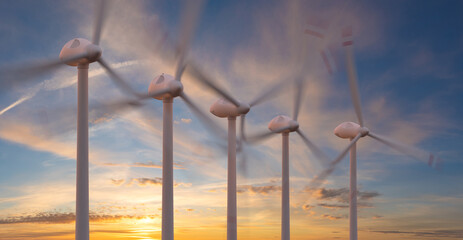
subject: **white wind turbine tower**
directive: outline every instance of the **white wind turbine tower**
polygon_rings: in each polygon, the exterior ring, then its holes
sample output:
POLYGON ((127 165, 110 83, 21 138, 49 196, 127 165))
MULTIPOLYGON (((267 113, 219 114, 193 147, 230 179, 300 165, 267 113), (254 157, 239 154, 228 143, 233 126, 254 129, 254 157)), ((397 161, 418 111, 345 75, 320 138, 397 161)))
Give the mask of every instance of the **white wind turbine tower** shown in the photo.
MULTIPOLYGON (((106 0, 96 1, 96 6, 93 37, 92 41, 82 38, 75 38, 66 43, 62 49, 58 60, 48 60, 32 64, 26 67, 16 67, 0 70, 1 78, 8 81, 20 79, 27 80, 34 77, 57 68, 66 64, 77 68, 77 141, 76 174, 76 215, 75 240, 89 240, 89 200, 88 147, 88 69, 90 64, 97 61, 108 73, 114 82, 122 91, 138 98, 145 97, 138 94, 118 75, 114 71, 101 56, 103 51, 99 46, 100 39, 106 11, 106 0)), ((5 85, 9 83, 4 81, 5 85)))
POLYGON ((293 117, 291 118, 285 115, 279 115, 272 119, 268 125, 269 131, 249 137, 245 137, 246 141, 251 142, 259 141, 272 135, 281 133, 282 137, 282 194, 281 225, 281 240, 290 240, 290 202, 289 167, 289 134, 292 132, 296 132, 302 139, 305 144, 312 152, 316 158, 327 163, 329 158, 300 130, 297 120, 299 113, 302 98, 303 84, 303 79, 297 79, 295 99, 294 104, 293 117))
MULTIPOLYGON (((374 133, 364 126, 361 108, 360 96, 358 90, 357 75, 353 55, 353 50, 352 29, 349 28, 343 31, 344 40, 343 45, 346 51, 346 65, 348 73, 349 85, 353 103, 360 125, 353 122, 343 122, 334 129, 334 134, 341 138, 350 139, 350 143, 335 160, 331 162, 330 166, 319 175, 310 183, 311 189, 316 189, 323 181, 327 177, 335 170, 335 166, 342 160, 350 149, 350 175, 349 208, 349 240, 357 240, 358 237, 357 232, 357 172, 356 149, 356 143, 361 137, 369 136, 390 147, 402 153, 418 160, 426 160, 431 167, 434 162, 434 155, 425 151, 399 143, 374 133)), ((441 162, 441 159, 437 159, 436 166, 441 162)))

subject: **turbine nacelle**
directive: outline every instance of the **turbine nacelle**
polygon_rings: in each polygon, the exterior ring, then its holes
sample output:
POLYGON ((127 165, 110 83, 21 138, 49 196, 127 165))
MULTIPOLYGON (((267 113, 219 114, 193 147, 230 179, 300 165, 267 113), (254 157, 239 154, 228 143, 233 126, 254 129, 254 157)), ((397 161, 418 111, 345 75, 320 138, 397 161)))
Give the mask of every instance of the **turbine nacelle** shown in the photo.
POLYGON ((225 99, 219 99, 211 105, 210 110, 211 113, 216 116, 222 118, 232 117, 236 117, 249 112, 250 108, 248 104, 240 102, 239 106, 235 106, 234 104, 230 102, 225 99))
POLYGON ((277 116, 271 120, 268 126, 269 130, 276 133, 287 133, 296 131, 299 127, 299 126, 298 122, 285 115, 279 115, 277 116))
POLYGON ((90 42, 89 40, 81 38, 76 38, 67 42, 63 47, 60 53, 59 58, 62 60, 78 55, 85 55, 87 56, 71 62, 67 62, 66 64, 72 66, 76 66, 80 64, 88 64, 94 62, 98 60, 102 54, 102 51, 100 47, 90 42))
POLYGON ((164 89, 168 89, 168 92, 164 94, 153 97, 154 98, 159 100, 163 100, 165 98, 174 98, 178 96, 182 93, 183 89, 183 86, 181 82, 175 79, 172 75, 166 74, 163 73, 157 77, 152 80, 149 86, 148 93, 151 94, 164 89))
POLYGON ((360 133, 362 137, 366 136, 369 132, 369 129, 365 127, 361 127, 359 124, 352 122, 344 122, 340 124, 334 129, 334 134, 339 137, 341 138, 348 139, 352 139, 354 138, 360 133))

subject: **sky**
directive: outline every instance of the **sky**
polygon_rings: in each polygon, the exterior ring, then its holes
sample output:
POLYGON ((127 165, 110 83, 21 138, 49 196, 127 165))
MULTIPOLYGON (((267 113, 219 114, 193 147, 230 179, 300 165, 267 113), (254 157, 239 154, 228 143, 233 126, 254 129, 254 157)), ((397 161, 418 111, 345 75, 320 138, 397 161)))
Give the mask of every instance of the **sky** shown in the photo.
MULTIPOLYGON (((221 86, 243 102, 249 101, 274 84, 288 82, 287 86, 263 103, 251 109, 246 118, 248 135, 266 130, 271 119, 280 114, 292 115, 295 87, 290 84, 298 69, 302 69, 305 84, 299 120, 300 129, 333 160, 347 144, 347 140, 336 137, 332 130, 343 121, 357 121, 349 90, 341 32, 348 26, 352 27, 359 88, 365 124, 371 131, 439 156, 444 162, 439 169, 429 167, 426 163, 403 155, 366 136, 358 142, 358 227, 360 239, 463 239, 463 193, 462 180, 463 129, 459 123, 463 118, 460 104, 463 100, 463 30, 463 2, 454 0, 438 1, 257 1, 209 1, 204 4, 190 47, 189 56, 221 86), (321 39, 303 32, 307 29, 323 31, 325 38, 321 39), (327 69, 320 51, 328 54, 332 74, 327 69)), ((58 69, 28 78, 0 80, 0 235, 2 239, 74 239, 76 128, 76 68, 63 66, 58 69)), ((95 240, 114 239, 161 239, 162 138, 162 101, 152 99, 140 108, 114 111, 93 106, 127 98, 111 81, 103 69, 93 62, 89 68, 90 141, 90 238, 95 240)), ((192 113, 181 99, 174 99, 174 199, 176 239, 226 239, 226 142, 215 134, 192 113)), ((177 39, 185 1, 110 1, 100 43, 105 60, 139 92, 146 92, 152 79, 162 73, 174 74, 175 67, 165 39, 177 39)), ((92 1, 8 1, 0 1, 0 68, 19 67, 45 59, 57 59, 64 44, 75 37, 91 39, 94 15, 92 1)), ((348 157, 344 159, 330 177, 318 189, 309 189, 309 182, 326 167, 328 163, 317 160, 296 134, 290 134, 291 237, 296 240, 348 239, 348 157)), ((281 183, 281 136, 275 135, 261 143, 245 145, 247 171, 238 172, 238 239, 280 239, 281 183)), ((192 77, 187 68, 182 80, 185 92, 225 131, 228 121, 209 114, 209 106, 220 97, 192 77)), ((238 154, 239 165, 243 158, 238 154)))

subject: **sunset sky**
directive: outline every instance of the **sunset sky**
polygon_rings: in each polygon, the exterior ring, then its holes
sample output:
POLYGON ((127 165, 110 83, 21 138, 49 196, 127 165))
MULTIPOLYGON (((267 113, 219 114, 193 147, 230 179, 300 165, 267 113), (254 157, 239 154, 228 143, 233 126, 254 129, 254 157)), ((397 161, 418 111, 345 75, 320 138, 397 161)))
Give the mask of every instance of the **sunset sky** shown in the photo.
MULTIPOLYGON (((291 1, 256 0, 205 2, 191 45, 190 55, 219 85, 244 102, 251 100, 265 89, 281 81, 291 81, 293 74, 291 59, 296 52, 308 56, 304 63, 306 83, 299 120, 300 128, 332 159, 349 143, 335 136, 332 130, 343 121, 357 121, 350 97, 341 32, 346 26, 352 26, 355 53, 365 125, 374 132, 435 154, 445 161, 438 171, 425 163, 400 154, 370 138, 362 138, 358 144, 358 221, 359 239, 430 239, 450 240, 463 238, 463 159, 463 113, 461 105, 463 101, 463 2, 458 0, 434 1, 304 1, 297 6, 291 1), (321 50, 331 53, 333 73, 329 72, 320 54, 321 50), (324 30, 324 40, 304 33, 306 28, 324 30)), ((76 68, 63 66, 58 69, 23 81, 7 82, 0 78, 0 239, 17 240, 74 239, 76 128, 76 68)), ((162 135, 162 101, 152 99, 140 108, 122 111, 94 108, 90 109, 90 236, 91 240, 122 239, 161 239, 162 135)), ((226 239, 226 142, 217 136, 192 113, 181 99, 174 99, 174 178, 175 238, 179 240, 194 239, 211 240, 226 239)), ((105 60, 137 90, 145 93, 152 79, 162 73, 174 74, 175 65, 159 53, 166 47, 164 35, 176 40, 182 16, 183 1, 134 1, 111 1, 100 44, 105 60)), ((46 1, 0 0, 0 68, 10 65, 23 66, 41 59, 57 59, 64 44, 75 37, 91 39, 94 15, 92 1, 46 1)), ((295 133, 290 136, 291 214, 291 238, 295 240, 348 239, 348 157, 319 189, 308 189, 309 181, 327 166, 315 158, 295 133)), ((246 145, 247 172, 238 172, 238 240, 280 239, 281 173, 281 136, 276 135, 255 145, 246 145)), ((252 109, 247 116, 247 130, 250 135, 265 130, 271 119, 280 114, 292 115, 294 87, 289 86, 274 98, 252 109)), ((89 72, 89 105, 93 106, 126 98, 97 64, 91 64, 89 72)), ((185 92, 225 131, 228 122, 209 113, 209 107, 219 97, 194 79, 187 69, 182 80, 185 92)))

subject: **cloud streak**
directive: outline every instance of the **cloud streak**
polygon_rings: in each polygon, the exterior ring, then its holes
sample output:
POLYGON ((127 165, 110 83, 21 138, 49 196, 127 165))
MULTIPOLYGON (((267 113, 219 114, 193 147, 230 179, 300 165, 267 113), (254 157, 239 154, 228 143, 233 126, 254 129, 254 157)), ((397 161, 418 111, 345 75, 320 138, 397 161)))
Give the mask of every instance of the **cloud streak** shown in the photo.
MULTIPOLYGON (((69 212, 39 212, 39 213, 27 215, 11 217, 0 219, 0 224, 11 224, 32 223, 55 224, 70 223, 75 222, 75 213, 69 212)), ((129 219, 160 218, 160 215, 122 215, 100 214, 90 213, 89 218, 90 222, 115 222, 119 221, 123 219, 129 219)))

